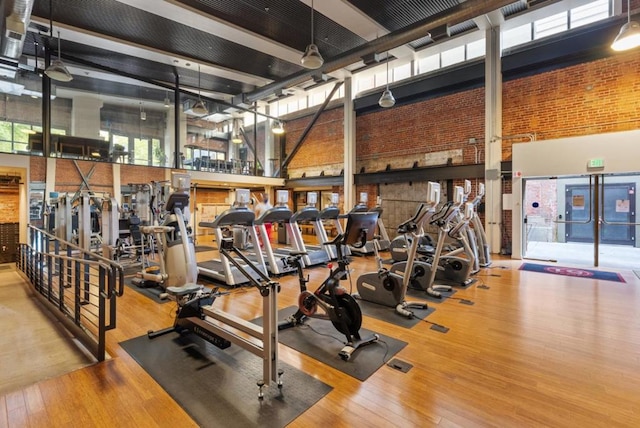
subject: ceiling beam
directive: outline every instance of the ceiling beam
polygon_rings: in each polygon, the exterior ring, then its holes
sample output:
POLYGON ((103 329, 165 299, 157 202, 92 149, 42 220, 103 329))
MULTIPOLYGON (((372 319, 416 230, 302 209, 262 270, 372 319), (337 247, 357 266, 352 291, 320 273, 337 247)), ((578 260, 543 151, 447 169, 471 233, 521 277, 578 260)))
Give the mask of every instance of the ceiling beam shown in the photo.
MULTIPOLYGON (((478 0, 469 0, 455 6, 450 9, 434 15, 430 17, 371 41, 361 46, 352 49, 327 60, 320 70, 324 73, 329 73, 348 66, 361 60, 364 56, 387 51, 408 43, 428 35, 430 31, 445 25, 451 25, 469 20, 488 13, 512 3, 514 0, 492 0, 488 1, 478 0)), ((311 75, 318 72, 318 70, 303 70, 278 81, 271 83, 244 95, 246 102, 254 102, 262 99, 281 89, 297 85, 310 79, 311 75)))

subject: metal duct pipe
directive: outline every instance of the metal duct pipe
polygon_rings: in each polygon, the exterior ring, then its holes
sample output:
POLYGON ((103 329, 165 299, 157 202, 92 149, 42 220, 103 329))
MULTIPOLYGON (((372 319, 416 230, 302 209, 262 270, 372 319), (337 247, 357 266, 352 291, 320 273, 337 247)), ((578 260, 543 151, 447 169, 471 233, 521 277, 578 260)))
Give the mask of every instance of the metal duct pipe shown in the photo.
POLYGON ((327 73, 346 67, 359 61, 366 56, 387 51, 426 36, 433 30, 439 27, 459 23, 490 13, 514 2, 514 0, 468 0, 440 13, 434 15, 411 25, 383 36, 326 60, 323 66, 317 70, 304 70, 245 94, 244 101, 250 103, 263 99, 279 90, 300 84, 312 78, 312 76, 320 72, 327 73))
POLYGON ((9 12, 0 23, 1 34, 0 35, 0 55, 8 58, 19 59, 22 54, 23 47, 26 35, 27 29, 29 25, 32 8, 35 0, 5 0, 13 5, 6 7, 2 10, 9 12))

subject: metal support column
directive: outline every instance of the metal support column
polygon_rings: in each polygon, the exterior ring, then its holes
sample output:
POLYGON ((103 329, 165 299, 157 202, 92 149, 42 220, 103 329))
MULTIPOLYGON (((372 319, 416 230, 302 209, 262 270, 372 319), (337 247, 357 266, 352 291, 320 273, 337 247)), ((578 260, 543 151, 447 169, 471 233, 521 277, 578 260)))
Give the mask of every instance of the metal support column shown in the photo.
POLYGON ((174 69, 175 80, 174 99, 174 150, 175 154, 174 159, 174 163, 173 167, 178 169, 183 167, 182 156, 180 148, 180 137, 181 133, 180 118, 180 100, 179 77, 177 70, 174 69))
POLYGON ((343 205, 345 212, 356 203, 355 192, 355 180, 354 176, 356 169, 356 121, 355 112, 353 104, 353 82, 351 77, 346 77, 344 81, 345 92, 344 97, 344 165, 343 169, 344 173, 344 200, 343 205))
POLYGON ((485 92, 485 184, 487 190, 485 198, 485 228, 490 248, 495 252, 501 251, 502 245, 501 229, 502 225, 502 184, 501 179, 502 137, 502 85, 500 43, 500 26, 493 26, 486 29, 485 92))

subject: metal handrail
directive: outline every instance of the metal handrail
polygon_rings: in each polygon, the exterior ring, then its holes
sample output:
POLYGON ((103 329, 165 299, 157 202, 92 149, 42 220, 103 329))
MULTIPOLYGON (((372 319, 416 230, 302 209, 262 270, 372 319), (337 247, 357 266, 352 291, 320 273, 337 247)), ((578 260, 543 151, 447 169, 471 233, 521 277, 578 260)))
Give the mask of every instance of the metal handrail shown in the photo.
POLYGON ((116 298, 124 294, 124 269, 120 264, 95 253, 83 249, 72 243, 62 240, 43 230, 29 225, 30 244, 20 243, 19 257, 16 264, 33 286, 37 297, 54 308, 53 313, 79 339, 98 361, 104 361, 106 354, 106 332, 116 327, 116 298))

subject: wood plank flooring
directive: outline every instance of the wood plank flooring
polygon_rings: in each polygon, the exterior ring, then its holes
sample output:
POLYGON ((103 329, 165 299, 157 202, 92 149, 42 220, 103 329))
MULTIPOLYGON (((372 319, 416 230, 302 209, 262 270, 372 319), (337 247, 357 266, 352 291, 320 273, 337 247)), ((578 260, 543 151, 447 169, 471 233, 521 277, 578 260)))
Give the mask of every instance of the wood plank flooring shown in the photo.
POLYGON ((94 360, 83 353, 74 345, 69 334, 35 298, 18 273, 11 265, 2 265, 11 269, 0 269, 0 395, 32 384, 38 381, 63 374, 91 364, 94 360))
MULTIPOLYGON (((409 342, 408 346, 395 356, 415 366, 405 374, 385 366, 363 383, 284 346, 280 346, 281 359, 334 387, 333 391, 292 423, 291 427, 386 427, 390 426, 497 427, 551 426, 556 427, 638 427, 640 422, 640 280, 630 271, 621 271, 627 284, 519 271, 520 262, 497 259, 492 269, 484 269, 478 276, 490 289, 471 288, 458 291, 455 296, 472 300, 474 305, 464 305, 453 299, 434 305, 437 311, 427 319, 451 328, 448 334, 437 333, 425 322, 409 330, 366 317, 363 327, 409 342)), ((173 304, 159 305, 131 290, 126 290, 118 304, 118 328, 108 333, 108 351, 113 358, 108 361, 26 387, 0 397, 0 427, 88 426, 187 427, 196 425, 181 408, 117 343, 172 324, 173 304)), ((260 316, 260 296, 255 290, 242 288, 215 302, 217 307, 248 319, 260 316)), ((279 308, 295 304, 298 288, 295 276, 280 277, 279 308)), ((376 268, 372 258, 356 258, 352 264, 354 281, 358 274, 376 268)), ((312 287, 327 273, 325 268, 308 269, 312 287)), ((209 257, 211 253, 198 253, 199 260, 209 257)))

